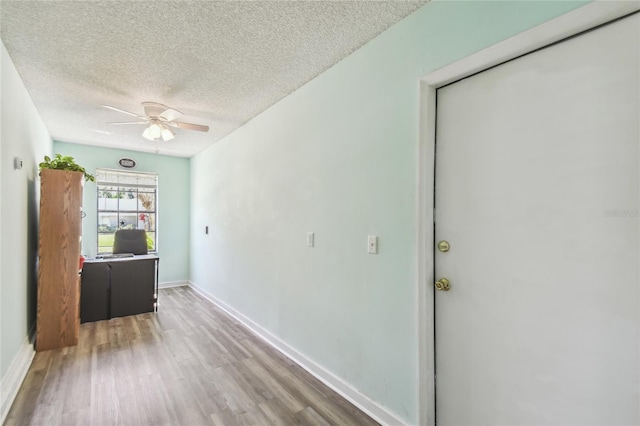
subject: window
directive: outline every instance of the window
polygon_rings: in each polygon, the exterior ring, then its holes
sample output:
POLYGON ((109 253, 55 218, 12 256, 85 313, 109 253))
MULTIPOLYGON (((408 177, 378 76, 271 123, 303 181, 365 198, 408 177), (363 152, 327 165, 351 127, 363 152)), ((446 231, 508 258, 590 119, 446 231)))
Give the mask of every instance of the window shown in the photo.
POLYGON ((97 227, 98 253, 110 253, 112 250, 115 231, 119 229, 145 229, 147 233, 147 244, 149 251, 157 251, 157 174, 151 173, 129 172, 105 169, 97 169, 96 174, 98 207, 97 212, 98 216, 97 227))

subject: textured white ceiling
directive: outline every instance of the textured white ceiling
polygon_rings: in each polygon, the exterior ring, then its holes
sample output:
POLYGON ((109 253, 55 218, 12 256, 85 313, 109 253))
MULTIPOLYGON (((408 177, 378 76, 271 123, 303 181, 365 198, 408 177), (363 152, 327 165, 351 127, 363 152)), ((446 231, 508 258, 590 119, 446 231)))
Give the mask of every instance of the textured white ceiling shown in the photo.
POLYGON ((63 141, 189 157, 217 141, 336 63, 392 25, 424 4, 427 0, 384 1, 27 1, 1 0, 0 31, 1 37, 53 139, 63 141), (100 106, 106 104, 141 114, 143 101, 161 102, 184 113, 183 121, 209 125, 211 130, 205 133, 177 129, 176 139, 166 142, 151 142, 141 137, 144 125, 116 126, 106 124, 111 121, 129 121, 131 117, 100 106))

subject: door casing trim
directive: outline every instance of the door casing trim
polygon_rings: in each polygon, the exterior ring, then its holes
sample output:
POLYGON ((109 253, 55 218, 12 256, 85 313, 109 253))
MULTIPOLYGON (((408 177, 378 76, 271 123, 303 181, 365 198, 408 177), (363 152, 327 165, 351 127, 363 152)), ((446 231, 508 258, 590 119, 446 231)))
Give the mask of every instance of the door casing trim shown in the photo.
POLYGON ((431 284, 436 279, 433 275, 434 265, 434 179, 435 155, 436 90, 443 86, 562 40, 640 10, 640 1, 595 1, 507 39, 451 64, 429 73, 420 79, 418 162, 418 235, 417 242, 418 272, 417 292, 418 366, 418 424, 435 426, 435 379, 434 290, 431 284))

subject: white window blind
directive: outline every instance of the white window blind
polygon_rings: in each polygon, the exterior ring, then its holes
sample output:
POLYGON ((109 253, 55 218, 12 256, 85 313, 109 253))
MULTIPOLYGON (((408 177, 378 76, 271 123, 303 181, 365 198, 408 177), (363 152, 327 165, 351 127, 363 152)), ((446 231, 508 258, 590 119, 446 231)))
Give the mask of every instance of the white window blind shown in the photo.
POLYGON ((137 172, 126 172, 117 170, 105 169, 96 169, 96 180, 99 185, 110 186, 132 186, 146 188, 157 188, 157 174, 153 173, 137 172))

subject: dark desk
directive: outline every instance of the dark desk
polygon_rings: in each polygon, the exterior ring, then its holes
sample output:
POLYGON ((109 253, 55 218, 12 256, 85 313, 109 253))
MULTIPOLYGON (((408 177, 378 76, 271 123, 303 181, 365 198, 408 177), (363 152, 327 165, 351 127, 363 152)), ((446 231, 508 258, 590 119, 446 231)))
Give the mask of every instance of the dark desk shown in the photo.
POLYGON ((148 312, 155 312, 157 305, 158 283, 158 268, 159 258, 154 255, 138 255, 133 257, 94 259, 89 259, 84 262, 81 277, 81 305, 80 309, 81 323, 96 321, 148 312))

